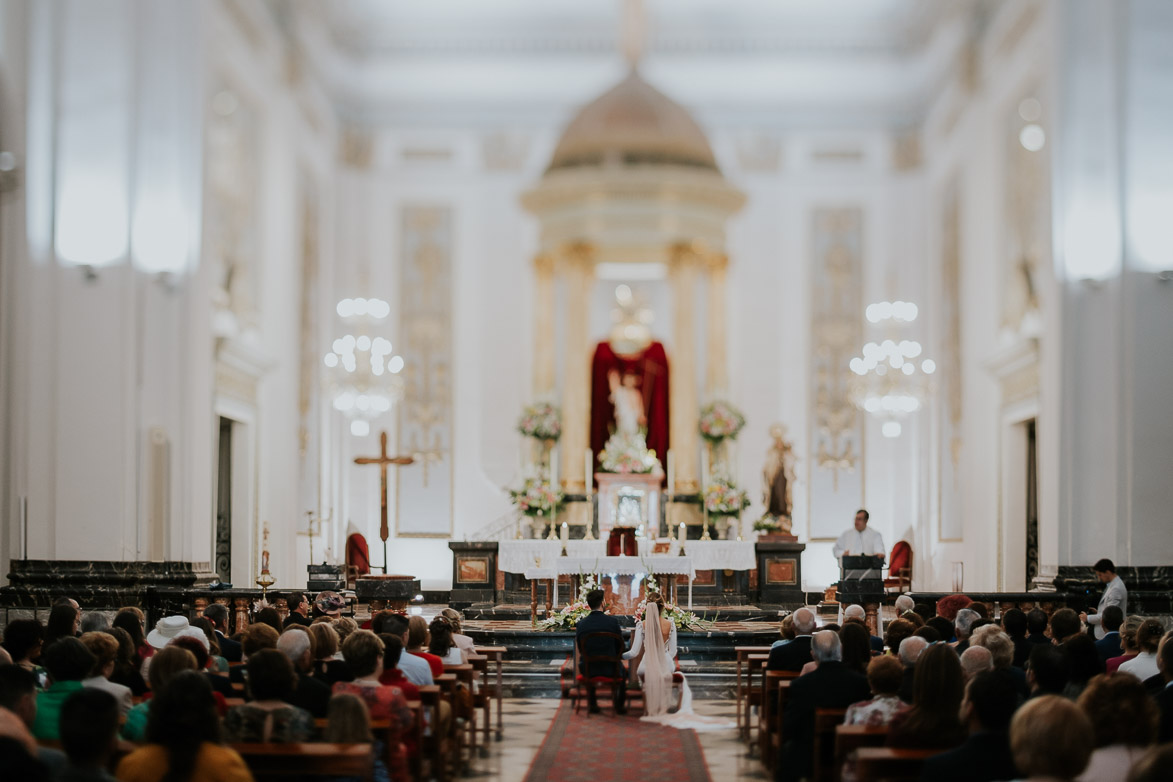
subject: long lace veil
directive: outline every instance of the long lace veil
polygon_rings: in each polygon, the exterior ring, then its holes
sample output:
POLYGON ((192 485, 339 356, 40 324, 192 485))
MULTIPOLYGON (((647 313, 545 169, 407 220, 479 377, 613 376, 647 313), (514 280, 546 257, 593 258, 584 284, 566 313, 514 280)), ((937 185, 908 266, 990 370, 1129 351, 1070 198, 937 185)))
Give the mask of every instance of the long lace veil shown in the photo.
POLYGON ((645 715, 642 719, 683 729, 708 730, 721 730, 734 728, 735 724, 727 720, 696 715, 692 708, 690 689, 686 678, 681 676, 681 700, 679 709, 674 713, 668 713, 672 704, 674 661, 668 659, 665 652, 665 644, 660 626, 660 613, 658 604, 649 601, 646 608, 643 628, 644 642, 644 681, 645 715))

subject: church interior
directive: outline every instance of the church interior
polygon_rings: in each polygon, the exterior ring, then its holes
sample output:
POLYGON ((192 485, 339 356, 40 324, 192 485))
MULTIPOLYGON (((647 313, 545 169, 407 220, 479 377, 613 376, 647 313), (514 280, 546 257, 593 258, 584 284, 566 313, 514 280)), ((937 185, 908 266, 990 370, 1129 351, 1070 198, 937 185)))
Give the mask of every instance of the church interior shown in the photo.
MULTIPOLYGON (((109 767, 122 780, 163 780, 168 755, 146 756, 167 721, 157 705, 130 738, 135 708, 181 697, 147 674, 180 625, 201 638, 228 739, 214 764, 202 747, 191 779, 332 778, 571 780, 584 744, 608 742, 616 756, 582 761, 593 779, 930 779, 938 757, 914 740, 899 751, 849 731, 852 703, 880 703, 871 668, 892 657, 913 677, 901 640, 949 643, 971 689, 998 690, 992 674, 1016 669, 1031 700, 1005 719, 1016 775, 1048 760, 1034 748, 1020 755, 1014 727, 1031 708, 1039 731, 1120 678, 1106 656, 1081 680, 1080 650, 1122 632, 1144 662, 1163 741, 1173 737, 1173 643, 1165 670, 1164 633, 1173 629, 1173 418, 1166 409, 1173 375, 1173 5, 1161 0, 441 0, 0 0, 0 638, 62 725, 11 734, 59 778, 45 752, 109 767), (88 757, 66 730, 70 710, 105 707, 59 696, 62 644, 96 654, 129 611, 126 670, 142 668, 115 743, 88 757), (254 691, 271 647, 287 653, 301 708, 317 720, 312 739, 239 730, 267 701, 254 691), (807 712, 801 682, 846 663, 860 623, 874 647, 856 670, 863 697, 807 712), (1019 614, 1044 622, 1034 642, 1062 651, 1067 680, 1053 692, 1019 659, 999 665, 999 639, 1014 641, 1019 614), (591 676, 586 626, 636 653, 616 676, 591 676), (404 703, 402 720, 361 683, 367 643, 378 644, 378 686, 404 703), (360 705, 375 743, 348 735, 335 702, 360 705), (667 643, 668 691, 644 666, 667 643), (648 744, 664 746, 654 768, 631 772, 648 744), (299 668, 303 635, 328 652, 299 668), (778 661, 806 637, 808 650, 793 671, 778 661), (967 667, 966 652, 987 648, 991 671, 967 667), (416 681, 420 655, 437 669, 416 681)), ((1103 779, 1167 779, 1173 755, 1156 732, 1103 779)), ((23 691, 0 660, 0 718, 23 691)), ((907 698, 916 721, 934 707, 907 698)))

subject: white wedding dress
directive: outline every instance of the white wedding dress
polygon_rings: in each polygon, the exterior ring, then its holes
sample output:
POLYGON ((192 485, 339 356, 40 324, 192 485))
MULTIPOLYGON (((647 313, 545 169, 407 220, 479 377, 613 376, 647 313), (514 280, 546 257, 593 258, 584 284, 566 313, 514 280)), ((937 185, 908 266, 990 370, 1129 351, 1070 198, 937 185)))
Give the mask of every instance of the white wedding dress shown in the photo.
POLYGON ((673 625, 666 645, 662 636, 658 604, 649 601, 642 625, 637 626, 632 649, 624 654, 624 659, 633 659, 646 644, 645 651, 637 672, 643 680, 643 689, 645 704, 645 715, 640 720, 654 722, 678 728, 705 731, 733 729, 736 725, 731 721, 697 715, 693 710, 691 693, 686 677, 681 676, 682 692, 680 706, 674 713, 669 713, 673 694, 673 675, 675 667, 676 643, 676 629, 673 625))

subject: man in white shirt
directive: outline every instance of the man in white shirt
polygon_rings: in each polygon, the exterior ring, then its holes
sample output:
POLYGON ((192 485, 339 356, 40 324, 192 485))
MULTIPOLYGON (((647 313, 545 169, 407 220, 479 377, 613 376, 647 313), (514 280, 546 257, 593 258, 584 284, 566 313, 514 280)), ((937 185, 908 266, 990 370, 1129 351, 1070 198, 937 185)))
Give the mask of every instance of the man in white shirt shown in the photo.
POLYGON ((1104 592, 1099 602, 1096 613, 1090 614, 1084 613, 1080 615, 1080 619, 1094 628, 1094 634, 1097 639, 1103 639, 1106 633, 1102 624, 1102 614, 1105 608, 1110 605, 1115 605, 1119 607, 1124 615, 1127 616, 1127 590, 1123 580, 1116 575, 1114 564, 1111 560, 1104 558, 1096 562, 1093 568, 1099 580, 1106 585, 1104 592))
POLYGON ((885 559, 885 547, 882 537, 878 531, 868 527, 869 515, 868 511, 862 509, 856 512, 853 529, 848 530, 839 536, 833 549, 833 555, 837 560, 846 555, 856 556, 865 555, 874 555, 885 559))

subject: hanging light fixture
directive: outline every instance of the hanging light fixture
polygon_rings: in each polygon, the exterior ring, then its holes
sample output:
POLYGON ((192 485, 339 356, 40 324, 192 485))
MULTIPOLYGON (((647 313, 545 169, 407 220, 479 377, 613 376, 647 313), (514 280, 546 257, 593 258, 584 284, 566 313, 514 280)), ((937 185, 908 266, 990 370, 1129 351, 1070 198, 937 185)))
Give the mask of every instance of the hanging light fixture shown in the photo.
POLYGON ((390 313, 390 306, 386 301, 375 298, 346 298, 337 303, 336 311, 346 328, 346 333, 332 342, 331 351, 324 356, 328 382, 331 388, 333 407, 351 420, 350 429, 354 436, 364 436, 370 433, 370 422, 387 412, 403 396, 403 381, 398 375, 404 367, 404 358, 393 353, 392 342, 376 332, 390 313))
POLYGON ((865 316, 886 337, 881 342, 870 341, 862 347, 861 355, 851 359, 849 366, 854 375, 850 387, 853 402, 861 409, 882 421, 881 432, 887 438, 899 437, 902 430, 901 420, 921 409, 927 402, 931 389, 931 377, 936 371, 936 362, 923 356, 923 347, 919 341, 905 338, 905 332, 918 316, 918 308, 914 303, 902 301, 883 301, 868 305, 865 316))

